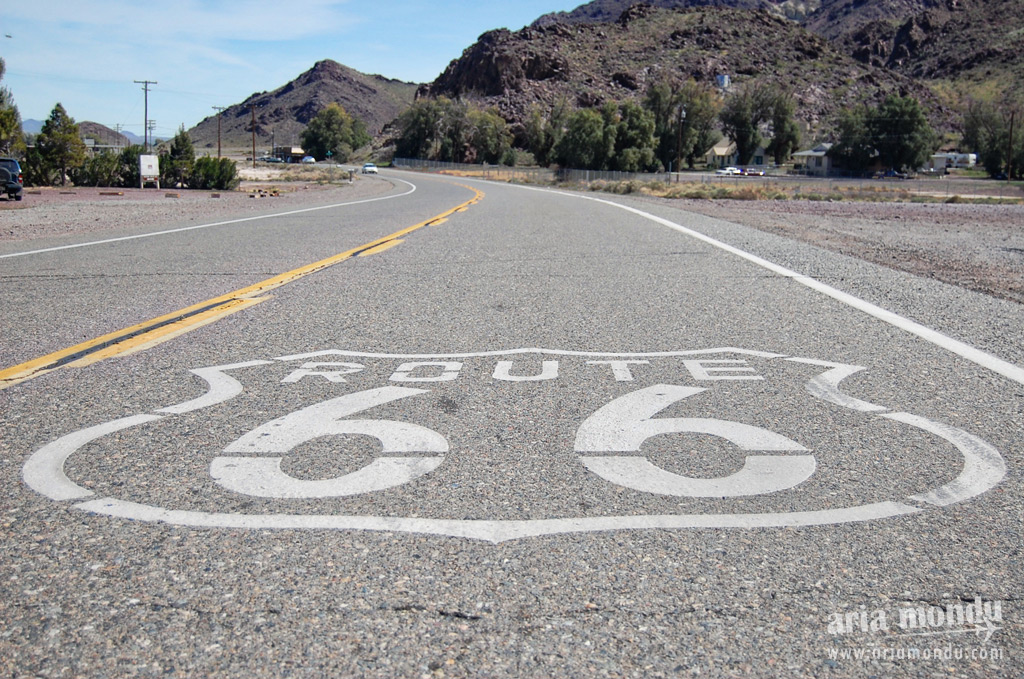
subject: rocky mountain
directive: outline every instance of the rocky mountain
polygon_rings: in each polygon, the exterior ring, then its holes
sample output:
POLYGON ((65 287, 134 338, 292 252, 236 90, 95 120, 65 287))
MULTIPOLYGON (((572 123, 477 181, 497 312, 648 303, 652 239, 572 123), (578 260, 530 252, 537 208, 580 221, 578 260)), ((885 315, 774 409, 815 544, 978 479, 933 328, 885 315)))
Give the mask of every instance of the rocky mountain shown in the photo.
POLYGON ((792 91, 798 103, 797 117, 813 129, 831 120, 839 109, 881 100, 887 94, 914 95, 936 114, 936 123, 944 127, 948 116, 928 89, 911 79, 861 62, 836 50, 829 41, 769 11, 713 8, 662 9, 636 4, 611 23, 554 23, 532 26, 514 33, 504 29, 486 33, 431 84, 420 89, 420 96, 463 97, 498 109, 507 120, 521 123, 535 104, 546 109, 562 97, 578 107, 642 97, 649 83, 666 78, 715 82, 717 76, 729 76, 734 86, 756 79, 792 91))
MULTIPOLYGON (((1024 0, 644 0, 653 6, 667 8, 710 6, 743 9, 763 9, 800 22, 809 30, 827 39, 840 51, 866 64, 895 70, 904 75, 927 82, 949 103, 955 105, 965 95, 987 95, 1024 90, 1024 0)), ((613 21, 637 0, 594 0, 569 12, 559 12, 542 16, 532 26, 539 27, 553 24, 594 23, 613 21)))
POLYGON ((837 48, 868 64, 893 69, 905 75, 928 82, 951 99, 967 94, 989 95, 1002 92, 1020 92, 1024 87, 1024 0, 879 0, 875 2, 860 0, 824 0, 821 7, 805 21, 809 29, 833 41, 837 48))
MULTIPOLYGON (((412 103, 418 85, 373 75, 366 75, 331 60, 316 62, 312 69, 274 91, 257 93, 221 112, 221 144, 227 146, 247 146, 251 141, 251 125, 254 115, 257 143, 263 149, 274 143, 281 145, 299 145, 299 138, 309 121, 330 103, 337 102, 350 114, 364 121, 371 135, 376 134, 412 103)), ((216 148, 218 137, 218 115, 211 115, 189 131, 196 149, 216 148)))
MULTIPOLYGON (((659 8, 670 9, 712 6, 717 7, 739 9, 762 9, 792 19, 799 20, 809 15, 819 7, 821 0, 645 0, 646 4, 659 8)), ((568 12, 557 12, 544 15, 533 23, 532 27, 540 27, 556 23, 604 23, 614 21, 639 0, 594 0, 568 12)))

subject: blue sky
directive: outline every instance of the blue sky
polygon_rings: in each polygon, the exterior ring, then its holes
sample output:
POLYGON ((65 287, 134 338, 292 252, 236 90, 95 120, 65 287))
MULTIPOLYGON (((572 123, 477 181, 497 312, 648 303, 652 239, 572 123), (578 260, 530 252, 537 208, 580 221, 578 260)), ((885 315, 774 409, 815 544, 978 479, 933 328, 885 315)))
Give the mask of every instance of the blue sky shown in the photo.
POLYGON ((77 122, 89 120, 142 135, 145 94, 135 80, 156 81, 149 94, 149 119, 156 121, 156 137, 171 137, 183 123, 188 129, 214 112, 213 107, 237 104, 253 93, 279 88, 322 59, 332 59, 360 71, 413 82, 430 82, 486 30, 504 27, 515 31, 547 12, 572 9, 586 0, 518 0, 511 2, 460 0, 184 0, 162 3, 144 3, 133 0, 23 0, 7 3, 0 15, 0 54, 8 68, 3 83, 11 92, 23 118, 44 120, 59 101, 77 122))

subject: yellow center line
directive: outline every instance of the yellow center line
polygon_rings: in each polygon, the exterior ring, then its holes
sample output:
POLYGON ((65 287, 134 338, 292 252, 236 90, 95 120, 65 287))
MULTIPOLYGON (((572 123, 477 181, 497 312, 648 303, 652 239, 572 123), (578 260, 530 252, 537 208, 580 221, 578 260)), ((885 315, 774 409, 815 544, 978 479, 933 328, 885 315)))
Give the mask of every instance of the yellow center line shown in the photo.
POLYGON ((473 198, 429 219, 349 250, 292 270, 240 289, 52 353, 0 371, 0 390, 63 367, 81 367, 115 356, 128 354, 144 350, 265 300, 265 293, 354 257, 380 253, 401 243, 402 237, 427 226, 443 223, 451 215, 479 202, 485 195, 477 189, 459 184, 475 192, 473 198))
MULTIPOLYGON (((396 239, 394 240, 388 241, 372 248, 363 251, 359 253, 358 257, 365 257, 381 253, 403 242, 403 240, 396 239)), ((435 226, 438 222, 434 222, 435 226)))

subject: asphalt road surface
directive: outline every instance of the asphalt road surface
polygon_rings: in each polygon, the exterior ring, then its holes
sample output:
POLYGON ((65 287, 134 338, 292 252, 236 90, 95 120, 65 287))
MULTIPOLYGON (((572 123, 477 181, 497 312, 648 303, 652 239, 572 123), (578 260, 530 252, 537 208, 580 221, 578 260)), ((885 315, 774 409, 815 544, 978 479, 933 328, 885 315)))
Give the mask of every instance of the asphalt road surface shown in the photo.
POLYGON ((1024 313, 1019 305, 894 271, 741 226, 638 200, 385 171, 378 180, 395 186, 376 200, 158 234, 144 223, 118 236, 152 235, 90 244, 87 236, 4 243, 0 249, 3 379, 0 395, 0 674, 13 677, 206 676, 229 677, 715 677, 1016 677, 1024 670, 1021 462, 1024 451, 1024 313))

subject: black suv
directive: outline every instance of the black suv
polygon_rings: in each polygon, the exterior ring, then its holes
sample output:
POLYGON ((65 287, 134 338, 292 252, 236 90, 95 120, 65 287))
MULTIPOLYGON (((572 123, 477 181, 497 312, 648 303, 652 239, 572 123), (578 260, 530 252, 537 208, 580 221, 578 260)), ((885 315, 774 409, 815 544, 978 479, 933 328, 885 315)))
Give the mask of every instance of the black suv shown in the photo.
POLYGON ((5 193, 9 199, 13 197, 15 200, 20 201, 23 197, 23 175, 19 164, 17 160, 12 158, 0 158, 0 189, 0 193, 5 193))

